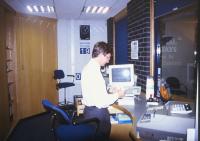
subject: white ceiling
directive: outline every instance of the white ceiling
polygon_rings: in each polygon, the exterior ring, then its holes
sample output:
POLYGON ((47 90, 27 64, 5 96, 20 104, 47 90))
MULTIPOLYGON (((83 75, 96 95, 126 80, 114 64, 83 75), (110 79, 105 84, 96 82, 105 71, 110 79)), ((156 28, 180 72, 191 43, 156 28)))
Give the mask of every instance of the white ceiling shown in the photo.
POLYGON ((130 0, 3 0, 7 3, 18 12, 28 14, 42 16, 51 18, 62 19, 77 19, 88 20, 95 19, 93 20, 102 19, 107 19, 115 15, 120 11, 125 8, 130 0), (55 13, 51 14, 46 13, 36 14, 31 13, 26 9, 26 5, 47 5, 54 6, 55 10, 55 13), (107 6, 111 7, 110 11, 106 14, 102 15, 92 14, 88 14, 82 13, 82 8, 83 10, 84 6, 90 6, 96 5, 99 6, 107 6))

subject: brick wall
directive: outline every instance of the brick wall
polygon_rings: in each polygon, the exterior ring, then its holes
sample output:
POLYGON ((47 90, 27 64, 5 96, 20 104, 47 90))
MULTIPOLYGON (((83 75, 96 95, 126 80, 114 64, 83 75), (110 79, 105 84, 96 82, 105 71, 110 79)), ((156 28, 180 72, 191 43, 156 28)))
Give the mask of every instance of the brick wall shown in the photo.
POLYGON ((150 0, 133 0, 129 2, 127 6, 128 26, 128 54, 129 54, 128 58, 128 62, 134 64, 134 67, 135 73, 138 77, 137 81, 137 85, 142 86, 142 91, 145 92, 146 84, 146 78, 149 74, 150 76, 150 0), (138 55, 139 59, 131 59, 131 45, 130 47, 131 41, 133 41, 138 39, 139 53, 138 55))

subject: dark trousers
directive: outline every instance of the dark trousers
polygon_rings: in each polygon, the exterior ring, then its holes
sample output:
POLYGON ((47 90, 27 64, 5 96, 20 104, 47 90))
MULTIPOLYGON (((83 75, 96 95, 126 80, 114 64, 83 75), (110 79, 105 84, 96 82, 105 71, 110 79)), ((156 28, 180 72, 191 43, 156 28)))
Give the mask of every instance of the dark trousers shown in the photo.
POLYGON ((100 123, 99 125, 99 129, 97 133, 97 135, 95 139, 95 141, 109 141, 110 131, 111 133, 111 126, 110 119, 109 110, 108 112, 107 108, 102 108, 100 109, 94 106, 90 107, 86 106, 84 110, 84 116, 86 119, 89 118, 95 118, 99 119, 100 123))

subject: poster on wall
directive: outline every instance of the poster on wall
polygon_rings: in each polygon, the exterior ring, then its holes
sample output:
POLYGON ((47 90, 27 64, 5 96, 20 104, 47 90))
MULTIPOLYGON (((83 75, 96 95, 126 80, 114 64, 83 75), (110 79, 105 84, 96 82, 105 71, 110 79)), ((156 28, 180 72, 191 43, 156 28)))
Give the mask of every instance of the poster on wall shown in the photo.
POLYGON ((138 40, 135 40, 131 42, 131 59, 138 59, 138 40))
POLYGON ((80 25, 80 40, 90 40, 90 25, 80 25))

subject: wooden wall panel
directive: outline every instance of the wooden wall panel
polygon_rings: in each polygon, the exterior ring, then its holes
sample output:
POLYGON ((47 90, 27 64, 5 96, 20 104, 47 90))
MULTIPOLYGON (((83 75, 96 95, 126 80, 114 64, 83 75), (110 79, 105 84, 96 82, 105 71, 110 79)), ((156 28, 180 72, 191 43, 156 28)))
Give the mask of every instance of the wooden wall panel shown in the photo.
MULTIPOLYGON (((55 97, 55 91, 56 87, 55 83, 51 83, 51 82, 53 78, 53 71, 48 71, 51 70, 55 70, 55 64, 57 64, 57 47, 51 45, 55 44, 55 40, 48 40, 51 39, 55 39, 57 38, 55 33, 57 33, 56 29, 56 25, 54 24, 55 25, 50 25, 44 29, 47 34, 47 36, 45 36, 44 45, 47 45, 43 47, 43 52, 47 52, 45 53, 43 53, 43 70, 45 79, 42 81, 43 89, 45 95, 44 95, 45 97, 49 96, 49 98, 53 100, 54 103, 58 102, 58 99, 54 99, 55 97), (50 87, 55 90, 53 91, 49 91, 48 87, 50 87), (53 59, 48 59, 50 58, 55 58, 53 59), (51 47, 51 50, 48 48, 51 47)), ((58 93, 56 93, 56 97, 58 97, 58 93)))
POLYGON ((56 21, 51 19, 35 17, 21 16, 17 16, 17 53, 18 75, 18 88, 17 92, 18 96, 20 116, 22 118, 37 114, 44 110, 41 104, 41 99, 47 98, 57 104, 58 99, 58 95, 55 86, 55 81, 53 78, 53 72, 57 67, 57 58, 56 25, 56 21))
POLYGON ((1 20, 0 29, 0 140, 3 140, 7 134, 9 130, 10 126, 9 115, 8 96, 8 86, 7 81, 6 64, 6 46, 5 22, 5 12, 4 8, 3 8, 0 3, 0 22, 1 20))
POLYGON ((15 37, 16 37, 15 30, 15 13, 13 12, 7 12, 6 15, 6 21, 5 19, 6 27, 6 48, 7 54, 6 58, 7 62, 7 74, 8 88, 9 106, 10 111, 9 113, 11 125, 11 128, 15 126, 19 119, 18 116, 17 111, 17 107, 16 90, 16 54, 15 37))

